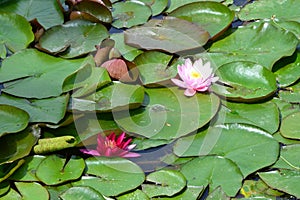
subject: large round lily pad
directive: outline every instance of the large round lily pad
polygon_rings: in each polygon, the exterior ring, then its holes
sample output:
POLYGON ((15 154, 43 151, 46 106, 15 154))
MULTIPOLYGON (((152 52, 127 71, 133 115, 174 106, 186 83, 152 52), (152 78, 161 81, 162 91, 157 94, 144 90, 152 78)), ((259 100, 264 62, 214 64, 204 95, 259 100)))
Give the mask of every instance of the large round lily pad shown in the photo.
POLYGON ((217 69, 216 73, 219 78, 220 76, 220 82, 224 84, 214 84, 212 87, 213 91, 231 100, 242 101, 252 101, 260 99, 266 98, 275 93, 277 89, 276 80, 275 75, 270 71, 266 68, 258 64, 252 62, 244 61, 236 61, 224 65, 217 69))
POLYGON ((162 20, 152 19, 142 26, 129 29, 125 31, 125 43, 132 46, 149 50, 157 49, 166 51, 172 53, 189 50, 202 47, 206 43, 210 37, 208 32, 197 25, 188 21, 180 19, 173 17, 167 17, 162 20))
POLYGON ((190 98, 183 95, 184 90, 173 87, 169 88, 159 88, 147 89, 145 90, 147 95, 145 102, 145 107, 140 108, 129 112, 114 113, 115 120, 119 126, 128 132, 134 133, 144 137, 156 139, 171 139, 180 137, 194 131, 208 123, 216 113, 219 107, 220 101, 218 97, 212 94, 197 94, 190 98))
POLYGON ((220 3, 216 2, 206 2, 202 1, 204 2, 199 2, 188 4, 178 8, 170 13, 169 15, 183 19, 197 24, 209 32, 211 36, 212 37, 216 35, 230 25, 233 20, 235 16, 234 12, 232 11, 226 6, 220 3))

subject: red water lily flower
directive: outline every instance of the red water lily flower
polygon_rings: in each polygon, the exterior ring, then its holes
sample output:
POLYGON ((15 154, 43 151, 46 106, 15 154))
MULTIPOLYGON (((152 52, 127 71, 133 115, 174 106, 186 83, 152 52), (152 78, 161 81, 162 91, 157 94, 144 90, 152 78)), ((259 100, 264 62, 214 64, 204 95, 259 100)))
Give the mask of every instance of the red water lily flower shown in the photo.
POLYGON ((133 139, 129 139, 125 140, 125 134, 124 132, 117 137, 116 137, 115 133, 112 133, 106 137, 99 134, 97 140, 97 146, 96 150, 92 149, 81 149, 80 151, 86 154, 92 155, 95 156, 118 157, 138 157, 141 155, 133 152, 129 152, 137 145, 135 144, 130 144, 131 140, 133 139))

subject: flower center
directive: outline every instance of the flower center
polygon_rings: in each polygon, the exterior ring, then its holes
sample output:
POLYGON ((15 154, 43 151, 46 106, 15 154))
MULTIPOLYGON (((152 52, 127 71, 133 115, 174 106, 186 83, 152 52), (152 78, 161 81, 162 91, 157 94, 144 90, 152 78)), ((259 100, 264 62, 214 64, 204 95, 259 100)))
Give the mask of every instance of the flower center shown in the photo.
POLYGON ((112 149, 116 147, 116 145, 115 141, 109 140, 110 141, 105 141, 105 146, 111 148, 112 149))
POLYGON ((194 70, 192 70, 190 74, 191 77, 195 79, 201 78, 202 76, 200 73, 194 70))

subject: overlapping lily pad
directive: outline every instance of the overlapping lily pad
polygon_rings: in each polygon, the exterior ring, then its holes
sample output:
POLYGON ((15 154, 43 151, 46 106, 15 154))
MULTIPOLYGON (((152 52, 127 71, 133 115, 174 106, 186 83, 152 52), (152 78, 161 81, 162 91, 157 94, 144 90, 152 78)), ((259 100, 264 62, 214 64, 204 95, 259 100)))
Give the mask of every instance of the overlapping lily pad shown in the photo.
POLYGON ((168 5, 168 0, 138 0, 140 1, 151 7, 153 17, 154 16, 161 14, 167 7, 168 5))
POLYGON ((214 84, 212 87, 215 92, 231 100, 242 101, 253 101, 261 99, 267 98, 276 92, 277 88, 275 75, 270 71, 266 68, 256 63, 248 62, 237 61, 222 65, 216 72, 217 76, 220 77, 220 82, 223 84, 214 84))
POLYGON ((219 107, 220 101, 218 97, 212 94, 198 94, 191 98, 189 98, 183 95, 183 90, 173 87, 168 88, 160 88, 146 89, 145 91, 147 95, 145 102, 145 107, 127 112, 117 113, 114 115, 116 123, 125 130, 148 138, 159 139, 170 139, 177 138, 190 133, 194 131, 208 123, 216 113, 219 107))
POLYGON ((211 58, 219 66, 225 63, 228 63, 234 61, 248 61, 255 62, 264 66, 271 70, 275 62, 284 56, 288 56, 293 54, 298 43, 297 37, 292 33, 286 30, 274 26, 272 22, 259 22, 257 23, 250 24, 247 26, 238 28, 235 32, 221 40, 213 43, 209 50, 211 58), (280 38, 280 40, 276 40, 276 43, 274 40, 270 40, 270 38, 280 38))
POLYGON ((194 49, 202 47, 207 42, 210 37, 208 32, 200 27, 192 23, 185 20, 180 19, 171 17, 167 17, 162 20, 156 20, 154 19, 149 21, 142 26, 129 29, 125 31, 125 43, 131 46, 144 49, 150 50, 157 49, 165 51, 172 53, 194 49))
POLYGON ((67 58, 71 58, 83 55, 96 50, 94 45, 99 45, 104 39, 108 37, 108 32, 104 25, 81 20, 74 20, 64 24, 53 27, 46 31, 44 35, 40 38, 39 42, 39 46, 43 49, 54 54, 58 54, 62 57, 67 58))
POLYGON ((34 37, 31 26, 30 25, 25 18, 16 14, 12 14, 4 13, 0 12, 0 25, 1 23, 0 31, 1 33, 0 38, 1 42, 0 47, 0 58, 5 58, 7 53, 6 48, 7 47, 10 51, 15 52, 25 48, 33 41, 34 37))
POLYGON ((32 20, 37 19, 38 22, 46 29, 59 24, 62 24, 64 20, 63 14, 60 8, 58 1, 52 0, 47 1, 41 0, 12 0, 8 1, 1 1, 0 6, 0 11, 9 12, 15 13, 25 17, 28 21, 32 20))
POLYGON ((209 32, 212 38, 213 37, 222 31, 227 27, 230 25, 233 20, 235 15, 233 11, 232 11, 226 6, 220 3, 216 2, 208 2, 202 1, 204 2, 200 2, 192 3, 188 4, 176 9, 169 14, 171 16, 177 17, 194 23, 197 24, 209 32))
POLYGON ((84 59, 71 60, 67 60, 51 56, 33 49, 26 49, 28 50, 21 51, 4 60, 0 69, 0 82, 5 82, 4 85, 5 89, 1 90, 4 92, 15 96, 31 98, 45 98, 49 97, 58 96, 63 92, 62 88, 64 80, 69 76, 79 70, 84 59))
POLYGON ((297 113, 293 113, 285 117, 282 121, 281 128, 280 126, 280 131, 283 136, 287 138, 296 139, 300 139, 300 124, 298 123, 300 119, 300 112, 295 112, 297 113))
POLYGON ((165 11, 169 13, 170 12, 171 12, 176 9, 180 7, 191 3, 205 1, 209 1, 222 2, 222 0, 171 0, 170 3, 170 4, 167 10, 165 11))

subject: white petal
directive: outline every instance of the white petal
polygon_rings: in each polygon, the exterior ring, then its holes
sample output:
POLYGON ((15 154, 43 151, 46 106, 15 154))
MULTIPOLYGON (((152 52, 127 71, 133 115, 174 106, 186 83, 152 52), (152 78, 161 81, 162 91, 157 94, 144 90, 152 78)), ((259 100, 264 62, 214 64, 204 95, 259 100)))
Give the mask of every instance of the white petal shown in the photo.
POLYGON ((187 88, 187 87, 186 83, 178 79, 171 79, 172 82, 176 85, 182 88, 187 88))
POLYGON ((184 94, 187 96, 194 96, 196 92, 196 90, 188 88, 188 89, 185 90, 184 94))

